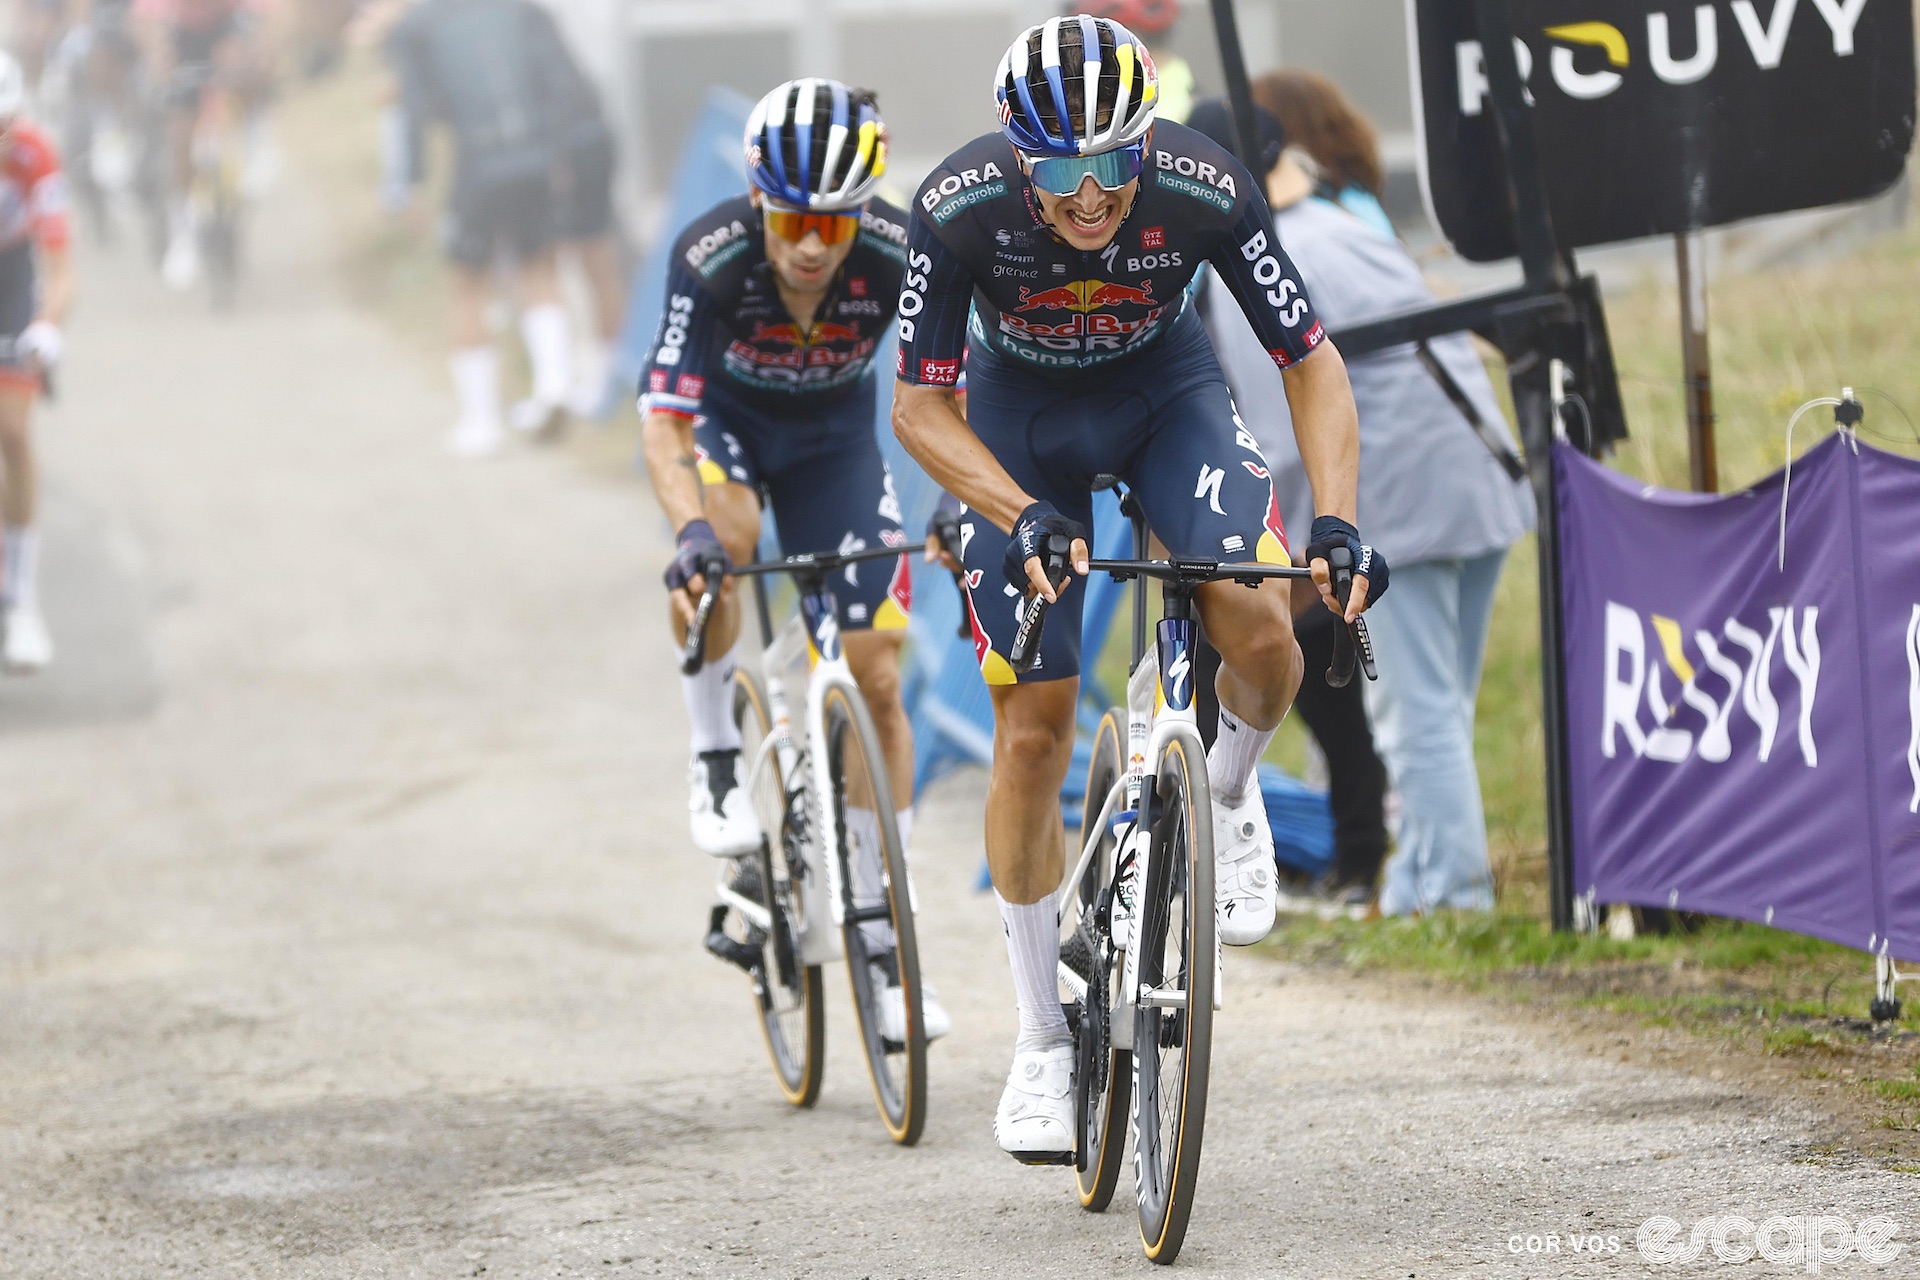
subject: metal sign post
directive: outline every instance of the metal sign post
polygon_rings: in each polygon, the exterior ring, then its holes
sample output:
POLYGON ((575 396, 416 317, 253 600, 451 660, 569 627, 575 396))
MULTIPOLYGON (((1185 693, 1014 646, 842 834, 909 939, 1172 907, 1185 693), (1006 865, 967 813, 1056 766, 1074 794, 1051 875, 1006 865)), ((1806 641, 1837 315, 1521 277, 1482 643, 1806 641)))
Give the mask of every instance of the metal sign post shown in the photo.
POLYGON ((1689 444, 1690 485, 1695 492, 1717 492, 1717 462, 1708 332, 1707 273, 1702 236, 1698 231, 1675 235, 1676 258, 1689 444))

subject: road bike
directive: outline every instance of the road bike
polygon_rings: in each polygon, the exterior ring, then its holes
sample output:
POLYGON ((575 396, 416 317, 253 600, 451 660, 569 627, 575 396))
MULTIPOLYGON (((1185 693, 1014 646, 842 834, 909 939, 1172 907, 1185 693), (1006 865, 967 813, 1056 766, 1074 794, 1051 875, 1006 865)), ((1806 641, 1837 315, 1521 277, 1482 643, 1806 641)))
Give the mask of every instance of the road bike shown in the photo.
MULTIPOLYGON (((1062 883, 1060 983, 1074 998, 1064 1007, 1075 1039, 1075 1179, 1081 1207, 1102 1213, 1112 1200, 1130 1132, 1142 1249, 1151 1261, 1170 1265, 1182 1247, 1192 1207, 1204 1132, 1214 1014, 1224 1005, 1215 904, 1213 828, 1206 753, 1195 714, 1193 593, 1203 584, 1225 580, 1256 588, 1264 580, 1308 577, 1308 568, 1191 559, 1147 560, 1147 527, 1136 497, 1126 494, 1120 508, 1134 522, 1134 560, 1090 560, 1089 569, 1122 580, 1155 579, 1163 585, 1163 611, 1153 652, 1148 653, 1146 594, 1136 587, 1133 614, 1133 664, 1126 707, 1107 710, 1096 733, 1087 779, 1078 857, 1062 883)), ((1375 662, 1363 621, 1357 620, 1343 631, 1327 680, 1339 686, 1351 681, 1356 659, 1373 679, 1375 662)), ((1046 601, 1035 598, 1024 612, 1009 659, 1016 672, 1031 668, 1046 615, 1046 601)), ((1329 557, 1338 599, 1345 601, 1352 579, 1351 554, 1341 547, 1329 557)), ((1048 540, 1046 572, 1056 583, 1064 581, 1068 541, 1057 535, 1048 540)))
POLYGON ((925 549, 920 544, 813 555, 726 569, 722 563, 702 566, 706 584, 690 626, 681 669, 690 675, 702 665, 706 630, 724 573, 752 579, 763 647, 758 671, 744 662, 736 668, 733 709, 742 734, 745 787, 763 832, 760 848, 722 872, 709 921, 706 948, 749 974, 766 1043, 783 1094, 794 1107, 811 1107, 820 1095, 826 1047, 821 965, 845 957, 862 1043, 880 1114, 893 1141, 910 1147, 921 1135, 927 1113, 927 1044, 912 888, 885 761, 869 712, 840 645, 839 607, 828 578, 852 565, 925 549), (775 633, 764 577, 790 575, 799 591, 799 610, 775 633), (888 1029, 882 1002, 896 985, 904 1007, 903 1025, 888 1029), (803 717, 797 731, 790 712, 796 690, 803 717))

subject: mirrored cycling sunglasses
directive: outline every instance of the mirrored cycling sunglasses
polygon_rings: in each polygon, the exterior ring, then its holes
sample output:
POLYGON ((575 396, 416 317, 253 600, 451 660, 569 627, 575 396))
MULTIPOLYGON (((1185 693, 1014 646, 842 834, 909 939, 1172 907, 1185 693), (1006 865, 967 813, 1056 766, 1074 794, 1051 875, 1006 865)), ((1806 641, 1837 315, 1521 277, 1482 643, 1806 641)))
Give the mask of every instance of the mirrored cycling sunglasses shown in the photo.
POLYGON ((1069 157, 1025 157, 1029 179, 1037 188, 1059 196, 1070 196, 1077 192, 1084 178, 1090 174, 1102 190, 1111 192, 1121 188, 1140 176, 1143 169, 1145 144, 1143 140, 1124 147, 1089 156, 1069 157))
POLYGON ((818 213, 776 208, 770 205, 765 208, 765 224, 769 233, 789 242, 797 243, 803 241, 809 233, 817 233, 824 245, 836 245, 852 239, 859 231, 859 215, 858 211, 842 213, 818 213))

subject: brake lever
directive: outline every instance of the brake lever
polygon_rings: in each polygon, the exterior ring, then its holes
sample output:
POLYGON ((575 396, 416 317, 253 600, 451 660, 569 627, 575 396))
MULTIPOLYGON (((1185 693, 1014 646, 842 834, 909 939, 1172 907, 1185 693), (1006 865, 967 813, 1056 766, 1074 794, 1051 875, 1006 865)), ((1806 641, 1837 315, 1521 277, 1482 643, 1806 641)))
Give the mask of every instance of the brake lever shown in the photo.
MULTIPOLYGON (((1031 670, 1038 656, 1045 615, 1051 606, 1046 597, 1035 594, 1029 601, 1009 651, 1009 664, 1017 675, 1024 675, 1031 670)), ((1056 596, 1066 587, 1070 574, 1069 555, 1072 544, 1065 534, 1050 534, 1042 551, 1043 571, 1054 589, 1056 596)))
POLYGON ((714 556, 701 565, 701 574, 706 584, 687 633, 680 664, 683 675, 691 676, 697 674, 705 664, 705 647, 707 631, 726 571, 726 562, 714 556))

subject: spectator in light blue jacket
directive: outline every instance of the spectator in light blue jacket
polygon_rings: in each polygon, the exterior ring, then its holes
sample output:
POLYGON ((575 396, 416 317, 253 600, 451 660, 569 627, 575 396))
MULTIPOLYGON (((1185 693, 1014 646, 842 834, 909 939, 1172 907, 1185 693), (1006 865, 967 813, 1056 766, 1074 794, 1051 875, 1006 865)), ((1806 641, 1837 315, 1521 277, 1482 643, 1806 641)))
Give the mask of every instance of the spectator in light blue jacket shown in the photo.
MULTIPOLYGON (((1460 334, 1348 360, 1361 427, 1359 518, 1394 568, 1393 590, 1369 611, 1381 678, 1366 688, 1377 746, 1400 797, 1396 851, 1384 869, 1378 906, 1388 915, 1444 908, 1489 908, 1493 902, 1484 813, 1474 755, 1474 709, 1495 592, 1508 548, 1534 526, 1534 508, 1514 442, 1470 337, 1460 334)), ((1334 165, 1320 162, 1321 182, 1310 176, 1289 151, 1267 179, 1278 239, 1299 268, 1316 309, 1334 338, 1358 322, 1434 302, 1413 258, 1348 187, 1334 165)), ((1209 305, 1208 323, 1241 416, 1268 456, 1288 528, 1304 528, 1312 509, 1277 373, 1249 331, 1223 308, 1209 305)), ((1290 145, 1317 134, 1316 124, 1346 116, 1365 121, 1324 77, 1276 71, 1258 81, 1254 94, 1264 107, 1286 107, 1303 125, 1281 118, 1290 145)))

